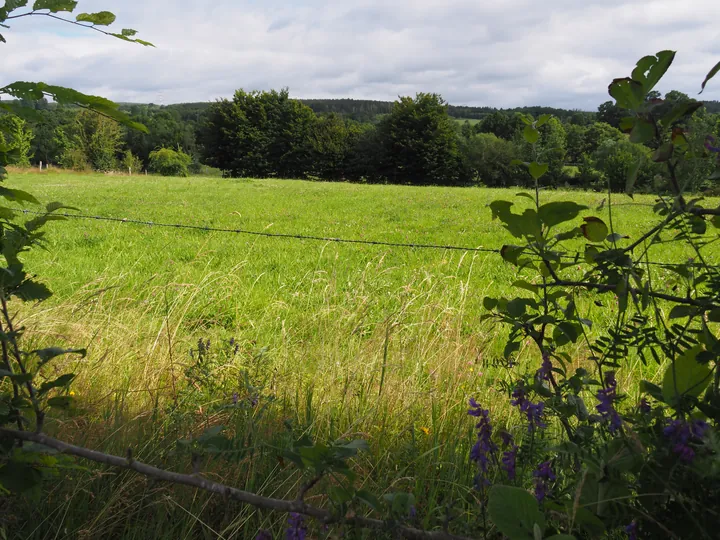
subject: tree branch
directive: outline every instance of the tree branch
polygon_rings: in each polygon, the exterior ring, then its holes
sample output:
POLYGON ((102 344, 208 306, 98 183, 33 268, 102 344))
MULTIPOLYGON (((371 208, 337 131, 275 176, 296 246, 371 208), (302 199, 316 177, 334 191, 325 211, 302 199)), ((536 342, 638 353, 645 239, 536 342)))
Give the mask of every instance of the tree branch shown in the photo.
POLYGON ((408 540, 472 540, 467 537, 458 536, 442 531, 427 531, 361 516, 345 517, 338 517, 325 510, 310 506, 301 501, 290 501, 265 497, 241 490, 208 480, 196 475, 189 475, 162 470, 135 460, 103 453, 74 445, 41 434, 0 428, 0 436, 43 445, 64 454, 76 456, 81 458, 119 468, 132 470, 142 475, 162 481, 188 486, 219 495, 259 508, 288 513, 297 513, 309 516, 325 524, 340 522, 362 528, 380 530, 389 530, 408 540))
MULTIPOLYGON (((705 301, 684 297, 679 297, 651 291, 643 291, 633 288, 629 288, 628 291, 634 294, 648 294, 648 296, 659 299, 665 300, 679 304, 687 305, 707 309, 705 310, 720 308, 720 305, 709 299, 705 301)), ((603 293, 612 292, 616 291, 617 287, 612 285, 584 282, 562 281, 555 281, 546 285, 538 285, 541 287, 576 287, 596 290, 603 293)))

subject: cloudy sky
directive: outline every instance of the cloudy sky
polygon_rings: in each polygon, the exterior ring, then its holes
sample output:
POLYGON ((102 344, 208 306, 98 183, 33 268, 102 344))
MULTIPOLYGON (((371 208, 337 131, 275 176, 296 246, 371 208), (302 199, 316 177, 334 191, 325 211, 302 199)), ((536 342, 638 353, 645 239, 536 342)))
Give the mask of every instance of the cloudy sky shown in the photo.
MULTIPOLYGON (((210 100, 231 96, 235 88, 262 89, 289 87, 293 98, 355 98, 388 100, 422 91, 441 93, 449 103, 506 107, 537 104, 591 110, 607 99, 607 85, 613 77, 628 76, 637 58, 665 49, 677 50, 679 55, 659 90, 677 89, 695 95, 705 74, 720 58, 720 27, 717 23, 718 6, 715 0, 457 0, 208 0, 80 0, 79 11, 113 10, 119 17, 113 28, 131 27, 140 31, 139 37, 155 42, 157 49, 140 47, 47 19, 33 17, 14 21, 11 29, 2 31, 9 43, 0 45, 0 86, 16 80, 42 81, 68 86, 121 101, 167 103, 210 100)), ((720 78, 706 90, 705 99, 720 99, 720 78)))

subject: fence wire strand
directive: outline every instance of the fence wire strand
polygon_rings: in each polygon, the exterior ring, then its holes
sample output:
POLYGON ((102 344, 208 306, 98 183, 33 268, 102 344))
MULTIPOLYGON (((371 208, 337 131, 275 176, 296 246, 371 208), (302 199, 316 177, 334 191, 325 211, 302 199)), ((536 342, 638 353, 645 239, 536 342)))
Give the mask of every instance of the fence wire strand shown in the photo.
MULTIPOLYGON (((396 242, 379 240, 371 240, 353 239, 302 234, 278 233, 197 225, 158 222, 128 218, 121 218, 73 213, 62 213, 56 212, 52 214, 71 219, 80 219, 123 224, 141 225, 153 227, 223 233, 282 239, 288 239, 374 246, 378 246, 411 249, 426 249, 501 254, 501 249, 497 248, 476 247, 452 245, 396 242)), ((674 268, 692 266, 705 266, 692 263, 670 263, 649 261, 641 264, 669 268, 674 268)), ((584 260, 585 253, 577 251, 561 256, 567 260, 577 261, 584 260)), ((23 214, 44 215, 47 213, 22 209, 23 214)), ((708 267, 716 270, 720 269, 720 265, 712 265, 708 267)))

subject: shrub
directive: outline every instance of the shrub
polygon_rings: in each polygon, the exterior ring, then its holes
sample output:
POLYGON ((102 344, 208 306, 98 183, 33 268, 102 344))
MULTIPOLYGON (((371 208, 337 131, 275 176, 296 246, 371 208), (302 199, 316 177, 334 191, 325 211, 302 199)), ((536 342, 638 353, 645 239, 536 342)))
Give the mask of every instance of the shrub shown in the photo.
POLYGON ((123 168, 123 172, 127 171, 131 174, 138 174, 142 171, 143 167, 143 163, 141 159, 137 156, 131 152, 133 151, 127 150, 124 155, 121 164, 123 168))
POLYGON ((185 177, 189 176, 189 168, 192 162, 192 157, 179 150, 174 150, 167 148, 162 148, 150 153, 149 164, 150 171, 165 176, 178 176, 185 177))

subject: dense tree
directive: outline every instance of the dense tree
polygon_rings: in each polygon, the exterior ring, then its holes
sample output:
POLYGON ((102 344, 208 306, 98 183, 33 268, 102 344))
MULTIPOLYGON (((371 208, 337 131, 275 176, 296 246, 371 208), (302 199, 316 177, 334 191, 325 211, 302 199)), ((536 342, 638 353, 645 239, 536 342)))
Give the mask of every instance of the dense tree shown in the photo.
POLYGON ((393 183, 434 184, 446 185, 464 182, 455 124, 448 115, 446 102, 437 94, 418 93, 415 98, 403 97, 396 102, 391 113, 380 122, 378 129, 383 151, 378 174, 393 183))
POLYGON ((491 133, 479 133, 467 139, 462 145, 465 166, 469 169, 470 176, 477 182, 489 187, 504 187, 517 184, 517 179, 520 175, 520 170, 511 164, 518 156, 518 152, 514 143, 498 137, 491 133))
POLYGON ((632 143, 626 138, 619 140, 604 139, 594 154, 594 168, 602 174, 602 185, 594 186, 604 190, 609 186, 612 191, 624 191, 626 186, 629 174, 639 159, 643 165, 639 169, 635 185, 637 189, 646 189, 653 186, 653 179, 659 168, 650 158, 651 150, 641 145, 632 143))
POLYGON ((207 119, 200 132, 203 154, 207 164, 219 168, 231 176, 304 178, 312 168, 312 154, 311 135, 316 118, 312 110, 298 101, 289 98, 288 90, 251 93, 238 90, 231 101, 221 99, 210 108, 207 119))
POLYGON ((597 121, 606 123, 616 128, 619 128, 621 120, 629 115, 629 112, 619 107, 612 101, 608 101, 598 106, 597 121))
POLYGON ((192 162, 192 157, 180 150, 175 150, 168 148, 161 148, 150 153, 149 160, 149 170, 155 173, 165 176, 176 176, 185 177, 189 176, 189 167, 192 162))
POLYGON ((129 110, 132 118, 148 127, 149 133, 133 130, 126 130, 125 145, 146 164, 151 152, 162 147, 173 148, 180 147, 189 154, 194 155, 198 154, 195 135, 196 123, 191 120, 183 120, 179 107, 161 107, 145 105, 134 105, 129 110))
POLYGON ((63 153, 60 159, 62 165, 69 168, 84 168, 84 164, 97 171, 110 171, 117 168, 119 154, 123 144, 123 131, 116 121, 86 110, 82 110, 77 113, 69 126, 59 128, 57 134, 58 141, 63 148, 63 153))
POLYGON ((3 151, 13 151, 16 157, 14 161, 17 166, 24 167, 29 167, 31 164, 30 160, 33 156, 32 151, 32 143, 34 136, 32 131, 24 120, 16 116, 8 115, 2 115, 0 118, 0 144, 7 149, 3 151))
POLYGON ((497 111, 488 115, 478 124, 476 129, 478 133, 490 133, 502 139, 511 140, 514 136, 522 123, 518 114, 510 114, 501 111, 497 111))
MULTIPOLYGON (((527 143, 523 135, 523 129, 517 129, 514 140, 522 160, 527 162, 540 161, 549 163, 549 171, 543 178, 544 185, 558 185, 563 181, 564 177, 563 169, 565 164, 566 141, 567 137, 564 125, 556 117, 552 117, 540 127, 540 138, 534 147, 527 143)), ((526 174, 525 181, 529 181, 530 177, 526 174)))
POLYGON ((352 150, 357 143, 362 133, 361 125, 351 120, 346 120, 336 113, 331 113, 322 116, 314 123, 311 132, 311 143, 313 151, 312 168, 312 175, 329 180, 337 180, 346 179, 350 173, 350 162, 352 150))

